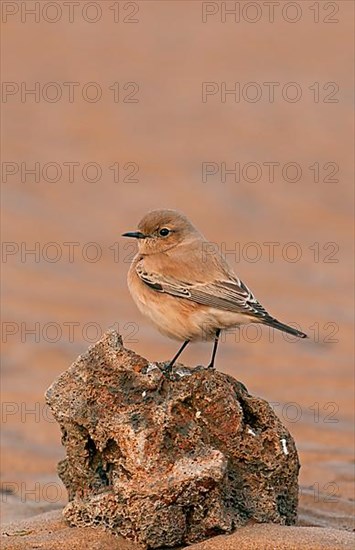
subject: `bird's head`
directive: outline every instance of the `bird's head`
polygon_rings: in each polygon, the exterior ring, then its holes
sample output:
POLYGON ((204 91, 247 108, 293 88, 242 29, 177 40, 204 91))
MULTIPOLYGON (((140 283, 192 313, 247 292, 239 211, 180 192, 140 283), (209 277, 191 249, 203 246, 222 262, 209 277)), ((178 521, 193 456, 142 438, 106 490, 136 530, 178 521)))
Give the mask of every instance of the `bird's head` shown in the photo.
POLYGON ((186 216, 181 213, 174 210, 154 210, 145 215, 139 223, 137 231, 124 233, 122 236, 136 238, 138 242, 138 246, 140 254, 152 254, 164 252, 184 242, 202 237, 186 216))

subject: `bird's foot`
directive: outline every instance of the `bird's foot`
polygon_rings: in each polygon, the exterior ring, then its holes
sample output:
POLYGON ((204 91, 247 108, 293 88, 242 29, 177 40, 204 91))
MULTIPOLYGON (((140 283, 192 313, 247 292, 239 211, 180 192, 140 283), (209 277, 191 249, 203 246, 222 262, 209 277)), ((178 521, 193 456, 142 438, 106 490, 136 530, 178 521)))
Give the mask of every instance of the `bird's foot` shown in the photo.
POLYGON ((204 366, 206 365, 198 365, 192 370, 197 371, 213 370, 215 369, 214 365, 208 364, 210 365, 204 366))
POLYGON ((164 364, 163 368, 164 372, 169 374, 171 373, 173 369, 173 366, 174 364, 170 362, 168 363, 164 363, 164 364))
POLYGON ((207 364, 206 370, 215 370, 214 364, 209 364, 208 366, 207 364))

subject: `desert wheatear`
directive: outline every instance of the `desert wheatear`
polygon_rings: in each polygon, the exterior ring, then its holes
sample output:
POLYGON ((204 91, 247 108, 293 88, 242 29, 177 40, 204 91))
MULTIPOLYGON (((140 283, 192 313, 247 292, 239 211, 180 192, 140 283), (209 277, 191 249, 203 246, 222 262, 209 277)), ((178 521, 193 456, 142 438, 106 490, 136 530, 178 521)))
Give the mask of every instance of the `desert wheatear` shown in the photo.
POLYGON ((244 283, 237 277, 225 260, 184 215, 173 210, 157 210, 148 213, 140 222, 137 231, 124 233, 123 236, 136 238, 138 242, 138 252, 131 265, 128 275, 128 284, 130 292, 141 313, 153 322, 160 332, 172 338, 184 342, 169 364, 170 369, 189 342, 200 340, 214 340, 213 353, 208 367, 213 369, 220 331, 247 323, 260 323, 301 338, 308 337, 304 333, 278 321, 267 312, 244 283))

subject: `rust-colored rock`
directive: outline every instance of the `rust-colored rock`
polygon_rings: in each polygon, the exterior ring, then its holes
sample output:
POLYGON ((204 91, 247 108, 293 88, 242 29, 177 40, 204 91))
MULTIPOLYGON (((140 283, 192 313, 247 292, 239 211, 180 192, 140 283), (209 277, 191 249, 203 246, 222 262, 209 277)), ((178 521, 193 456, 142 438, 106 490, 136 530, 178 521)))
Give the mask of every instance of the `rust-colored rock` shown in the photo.
POLYGON ((250 395, 244 386, 231 377, 222 373, 201 368, 189 369, 178 364, 169 376, 164 369, 164 364, 151 364, 123 346, 121 338, 115 331, 109 331, 53 383, 47 392, 47 401, 61 427, 67 458, 59 463, 58 471, 69 493, 69 502, 64 511, 65 518, 74 526, 105 526, 113 532, 132 539, 150 548, 187 544, 223 533, 228 533, 251 520, 289 525, 295 523, 297 512, 299 463, 294 441, 266 401, 250 395))

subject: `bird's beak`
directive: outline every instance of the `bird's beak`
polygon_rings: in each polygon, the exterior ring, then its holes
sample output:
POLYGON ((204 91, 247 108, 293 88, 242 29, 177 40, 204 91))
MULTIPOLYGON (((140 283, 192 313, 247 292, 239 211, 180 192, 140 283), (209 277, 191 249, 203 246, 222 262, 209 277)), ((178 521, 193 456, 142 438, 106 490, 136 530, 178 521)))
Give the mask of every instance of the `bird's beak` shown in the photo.
POLYGON ((130 237, 139 239, 143 239, 146 238, 146 235, 139 231, 134 231, 136 232, 127 232, 121 235, 125 237, 130 237))

